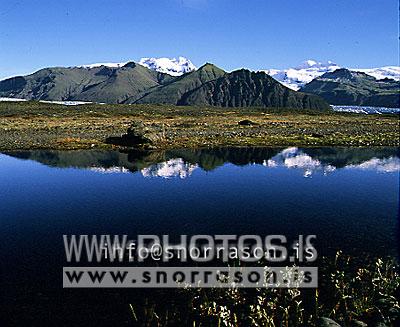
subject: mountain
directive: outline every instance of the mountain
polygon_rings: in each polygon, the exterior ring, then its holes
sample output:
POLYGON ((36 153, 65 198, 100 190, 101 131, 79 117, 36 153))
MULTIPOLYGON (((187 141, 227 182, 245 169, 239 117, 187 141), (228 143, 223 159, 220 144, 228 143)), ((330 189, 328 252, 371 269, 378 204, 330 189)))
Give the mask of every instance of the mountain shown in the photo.
POLYGON ((321 76, 316 78, 301 88, 301 91, 314 94, 322 97, 329 103, 335 105, 354 105, 365 106, 388 107, 396 108, 400 106, 400 82, 388 78, 380 80, 363 72, 357 72, 342 68, 334 71, 326 73, 321 76))
MULTIPOLYGON (((315 78, 320 76, 328 72, 332 72, 342 67, 331 61, 324 63, 312 60, 308 60, 294 68, 285 69, 283 70, 273 69, 263 70, 268 74, 286 86, 294 90, 298 90, 306 84, 310 82, 315 78)), ((384 67, 367 69, 349 69, 352 71, 358 71, 363 72, 378 79, 390 78, 399 81, 400 79, 400 67, 394 66, 388 66, 384 67)))
POLYGON ((192 62, 188 59, 180 56, 178 59, 174 58, 173 59, 167 58, 144 58, 140 59, 139 64, 148 68, 159 72, 166 73, 173 76, 179 76, 192 71, 196 70, 196 68, 192 62))
POLYGON ((298 90, 304 85, 310 82, 315 78, 327 72, 333 71, 341 67, 330 61, 326 63, 322 63, 311 60, 307 60, 295 68, 291 68, 283 70, 273 69, 265 70, 263 71, 277 80, 284 85, 294 90, 298 90))
POLYGON ((206 105, 228 107, 246 107, 250 106, 271 107, 282 107, 319 109, 327 106, 320 98, 310 95, 293 91, 277 82, 268 75, 262 72, 252 72, 248 70, 242 69, 240 70, 225 74, 194 89, 184 94, 178 104, 189 105, 206 105))
POLYGON ((313 95, 308 95, 290 90, 263 72, 254 73, 244 69, 228 73, 213 65, 207 63, 198 69, 180 76, 176 76, 152 70, 133 62, 129 62, 123 65, 109 66, 56 67, 42 69, 30 75, 11 78, 0 82, 0 97, 55 101, 82 101, 106 103, 123 103, 132 104, 136 103, 186 105, 204 105, 236 107, 256 106, 269 107, 289 107, 295 109, 319 109, 324 110, 330 108, 325 101, 313 95))
MULTIPOLYGON (((138 63, 143 66, 155 71, 168 74, 172 76, 179 76, 186 73, 196 70, 196 66, 188 59, 181 56, 177 58, 168 58, 164 57, 160 58, 141 58, 138 63)), ((102 66, 113 68, 118 68, 122 67, 129 62, 123 62, 121 63, 97 63, 85 65, 77 66, 83 68, 96 68, 102 66)))
POLYGON ((163 84, 174 77, 166 74, 155 72, 133 62, 130 62, 120 67, 112 67, 102 66, 90 68, 86 67, 71 67, 67 68, 63 67, 47 68, 40 70, 30 75, 11 78, 0 82, 0 97, 6 97, 40 100, 67 101, 85 101, 111 103, 121 103, 129 99, 136 99, 141 97, 148 89, 163 84))
MULTIPOLYGON (((193 90, 210 81, 215 80, 225 75, 226 72, 212 64, 207 63, 199 68, 198 70, 194 71, 176 78, 172 83, 160 86, 149 91, 150 92, 136 102, 138 103, 157 103, 177 105, 182 105, 186 104, 181 100, 188 92, 193 90)), ((128 102, 133 103, 129 99, 128 102)))

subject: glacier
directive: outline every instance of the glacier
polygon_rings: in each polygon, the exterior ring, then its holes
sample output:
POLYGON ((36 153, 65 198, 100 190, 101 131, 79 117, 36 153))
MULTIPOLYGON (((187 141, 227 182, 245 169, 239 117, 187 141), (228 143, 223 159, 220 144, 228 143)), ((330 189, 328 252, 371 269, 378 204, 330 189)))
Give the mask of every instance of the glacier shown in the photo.
POLYGON ((192 71, 196 70, 196 66, 188 59, 181 56, 177 58, 179 59, 174 58, 170 59, 171 58, 140 58, 139 64, 148 68, 159 72, 166 73, 173 76, 179 76, 192 71))
MULTIPOLYGON (((272 69, 260 70, 271 76, 282 84, 293 90, 299 90, 304 85, 310 82, 315 78, 320 76, 327 72, 331 72, 342 67, 332 61, 320 62, 313 60, 306 60, 296 67, 285 69, 272 69)), ((396 66, 386 66, 382 67, 364 69, 358 68, 349 68, 350 70, 355 71, 363 72, 378 79, 382 79, 387 78, 399 81, 400 79, 400 67, 396 66)))

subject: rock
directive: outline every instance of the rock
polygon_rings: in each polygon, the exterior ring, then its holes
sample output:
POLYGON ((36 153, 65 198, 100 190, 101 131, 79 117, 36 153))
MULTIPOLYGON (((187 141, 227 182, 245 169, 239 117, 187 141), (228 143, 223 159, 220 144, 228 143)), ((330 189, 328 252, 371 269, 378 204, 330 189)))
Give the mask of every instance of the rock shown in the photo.
POLYGON ((252 120, 244 119, 246 120, 242 120, 238 122, 238 125, 244 126, 248 126, 257 125, 257 123, 250 121, 252 120))
POLYGON ((324 136, 323 135, 318 133, 312 133, 311 136, 316 138, 320 138, 324 136))
POLYGON ((322 327, 341 327, 340 325, 331 319, 330 318, 322 317, 320 318, 319 318, 317 326, 322 327))
POLYGON ((133 122, 128 129, 126 134, 124 134, 120 137, 110 137, 106 139, 106 143, 117 145, 133 147, 138 146, 147 146, 152 145, 158 142, 163 140, 165 132, 163 127, 158 126, 154 126, 148 127, 141 122, 133 122))
POLYGON ((353 320, 351 326, 356 327, 367 327, 369 326, 365 323, 361 321, 357 320, 353 320))

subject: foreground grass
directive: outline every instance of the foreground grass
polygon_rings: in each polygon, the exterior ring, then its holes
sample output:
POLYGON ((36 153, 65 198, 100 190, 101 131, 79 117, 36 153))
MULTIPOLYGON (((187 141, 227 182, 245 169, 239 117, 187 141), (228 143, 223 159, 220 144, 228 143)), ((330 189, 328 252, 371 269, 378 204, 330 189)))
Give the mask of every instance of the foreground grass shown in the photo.
POLYGON ((319 287, 315 289, 267 289, 263 288, 255 289, 196 289, 176 290, 166 296, 160 295, 153 298, 144 298, 142 303, 129 304, 128 308, 134 325, 143 326, 309 326, 374 326, 378 327, 391 326, 399 326, 400 320, 400 306, 399 297, 400 277, 398 271, 398 265, 391 259, 359 260, 342 255, 339 251, 335 258, 327 259, 320 265, 319 278, 319 287))
POLYGON ((123 135, 134 122, 143 122, 147 129, 159 134, 158 141, 151 147, 158 148, 172 148, 214 146, 324 146, 335 145, 358 146, 399 146, 399 122, 398 115, 367 115, 327 112, 323 113, 308 111, 299 112, 287 109, 253 108, 231 108, 185 107, 146 105, 99 105, 65 106, 34 102, 1 102, 0 107, 0 150, 43 149, 67 149, 110 148, 114 146, 105 143, 107 137, 123 135), (249 126, 242 126, 237 123, 244 120, 252 121, 249 126))

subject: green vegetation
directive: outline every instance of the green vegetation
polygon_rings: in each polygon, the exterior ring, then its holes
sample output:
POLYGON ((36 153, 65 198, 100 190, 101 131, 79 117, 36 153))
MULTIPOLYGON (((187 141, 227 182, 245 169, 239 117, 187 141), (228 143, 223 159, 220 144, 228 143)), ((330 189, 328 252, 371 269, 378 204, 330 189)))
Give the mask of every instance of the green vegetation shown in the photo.
POLYGON ((329 110, 329 106, 320 98, 316 96, 299 92, 295 92, 282 85, 268 75, 263 72, 252 72, 245 69, 241 69, 224 75, 219 78, 206 83, 195 89, 186 93, 178 104, 193 105, 206 105, 228 107, 248 107, 252 106, 263 107, 271 107, 303 109, 329 110))
POLYGON ((0 82, 0 97, 8 97, 39 100, 76 100, 99 103, 150 104, 191 105, 200 106, 209 105, 227 107, 248 107, 253 106, 304 109, 329 110, 329 106, 323 99, 316 96, 293 91, 282 85, 264 72, 255 73, 244 69, 228 73, 211 64, 205 64, 197 70, 177 77, 153 71, 131 61, 122 67, 114 68, 103 66, 92 68, 75 67, 65 68, 60 67, 43 69, 31 75, 11 78, 0 82))
POLYGON ((243 108, 191 107, 160 105, 98 105, 64 106, 29 101, 31 102, 0 102, 0 150, 47 149, 62 149, 115 148, 117 146, 105 143, 107 138, 121 136, 133 125, 141 122, 145 128, 145 132, 155 137, 154 143, 143 145, 149 148, 167 149, 174 148, 188 148, 218 146, 324 146, 333 145, 356 146, 399 146, 399 124, 398 115, 365 115, 304 110, 300 114, 297 110, 266 108, 243 108), (251 124, 243 125, 238 122, 249 120, 251 124))
POLYGON ((361 72, 353 72, 346 69, 339 69, 335 71, 326 73, 320 77, 316 78, 302 88, 302 91, 320 96, 325 99, 328 103, 338 105, 359 105, 366 106, 389 107, 399 108, 400 104, 400 82, 389 79, 378 80, 373 77, 361 72))
POLYGON ((203 84, 221 77, 226 73, 223 70, 211 64, 206 64, 197 70, 187 74, 175 78, 172 83, 168 83, 159 87, 153 89, 136 102, 141 103, 146 103, 151 104, 151 103, 174 104, 185 104, 182 99, 186 93, 199 87, 203 84))
POLYGON ((169 75, 157 73, 142 66, 132 63, 128 63, 124 67, 117 69, 103 66, 92 69, 74 67, 68 68, 61 67, 47 68, 38 71, 31 75, 11 78, 0 82, 0 96, 28 99, 45 100, 63 100, 67 99, 72 100, 90 101, 110 103, 116 103, 124 101, 128 98, 133 99, 139 98, 143 93, 143 91, 167 82, 170 77, 169 75))
POLYGON ((391 259, 355 259, 338 252, 335 258, 324 259, 319 270, 319 287, 315 289, 270 289, 266 288, 250 289, 238 289, 234 288, 226 289, 217 288, 211 289, 180 289, 172 291, 160 291, 144 297, 141 302, 137 300, 129 305, 132 321, 139 326, 287 326, 343 326, 395 326, 400 318, 400 304, 398 296, 400 284, 400 277, 398 273, 398 265, 391 259), (165 301, 158 301, 161 297, 165 301))

